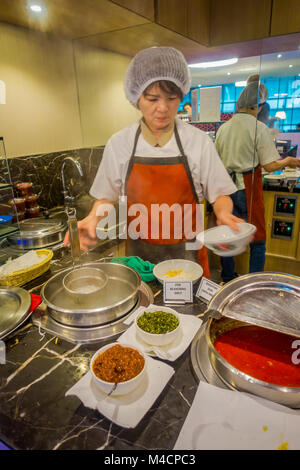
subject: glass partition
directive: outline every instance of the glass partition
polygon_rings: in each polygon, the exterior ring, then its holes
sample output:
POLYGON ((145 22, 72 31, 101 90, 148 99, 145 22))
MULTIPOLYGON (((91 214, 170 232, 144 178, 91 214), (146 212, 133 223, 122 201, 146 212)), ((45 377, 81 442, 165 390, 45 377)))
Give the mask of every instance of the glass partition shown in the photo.
MULTIPOLYGON (((289 167, 287 157, 300 157, 300 49, 296 46, 294 50, 277 50, 269 54, 262 54, 260 66, 260 81, 266 86, 268 93, 267 103, 268 109, 268 115, 266 123, 276 149, 276 160, 286 164, 281 168, 274 169, 270 171, 263 170, 263 182, 266 230, 266 254, 265 271, 277 271, 300 275, 300 242, 299 231, 300 209, 300 167, 289 167)), ((255 143, 258 145, 258 136, 255 143)))

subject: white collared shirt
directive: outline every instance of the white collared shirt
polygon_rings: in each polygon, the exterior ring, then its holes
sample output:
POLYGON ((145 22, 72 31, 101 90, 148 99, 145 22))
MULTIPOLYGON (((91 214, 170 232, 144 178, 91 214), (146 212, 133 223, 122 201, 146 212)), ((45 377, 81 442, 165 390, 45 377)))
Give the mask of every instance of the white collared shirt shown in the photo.
MULTIPOLYGON (((176 118, 176 124, 183 148, 188 160, 196 192, 200 201, 204 198, 213 204, 220 195, 228 195, 236 192, 236 188, 226 170, 220 158, 210 137, 195 127, 176 118)), ((116 203, 120 194, 124 194, 126 174, 134 143, 135 135, 140 122, 136 122, 113 135, 108 141, 105 147, 102 160, 89 193, 97 199, 107 199, 116 203)), ((146 157, 172 157, 180 155, 174 133, 171 139, 162 147, 154 147, 145 140, 141 133, 139 137, 136 150, 136 155, 146 157)))

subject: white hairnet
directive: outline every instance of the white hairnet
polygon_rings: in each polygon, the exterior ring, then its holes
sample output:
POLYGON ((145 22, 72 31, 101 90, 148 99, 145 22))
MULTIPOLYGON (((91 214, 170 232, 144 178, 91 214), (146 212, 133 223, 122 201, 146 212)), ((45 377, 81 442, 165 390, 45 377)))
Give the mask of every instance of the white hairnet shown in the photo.
POLYGON ((265 103, 268 97, 268 92, 264 84, 257 81, 253 81, 248 84, 242 91, 237 101, 236 106, 237 113, 241 108, 245 107, 250 108, 260 106, 265 103))
POLYGON ((137 106, 138 101, 142 94, 149 85, 157 81, 162 80, 170 81, 179 87, 184 96, 189 91, 191 83, 190 75, 187 63, 182 53, 176 49, 171 47, 152 47, 143 50, 136 54, 128 66, 125 77, 124 86, 126 98, 135 106, 137 106))

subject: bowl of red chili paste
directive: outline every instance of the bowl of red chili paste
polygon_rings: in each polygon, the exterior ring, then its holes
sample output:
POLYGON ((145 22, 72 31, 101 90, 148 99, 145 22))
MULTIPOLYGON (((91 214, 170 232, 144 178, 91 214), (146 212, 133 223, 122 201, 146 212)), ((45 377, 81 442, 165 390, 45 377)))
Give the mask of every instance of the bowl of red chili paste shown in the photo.
POLYGON ((293 345, 299 338, 255 325, 251 325, 234 320, 223 318, 219 320, 209 320, 206 329, 206 339, 209 349, 210 360, 217 374, 230 386, 244 391, 248 391, 280 403, 296 408, 300 407, 300 364, 293 360, 293 354, 295 350, 293 345))
POLYGON ((99 349, 93 356, 90 365, 90 369, 95 383, 104 393, 109 393, 113 390, 112 395, 121 395, 129 393, 135 389, 141 382, 146 372, 146 357, 142 352, 129 346, 117 343, 110 343, 99 349))

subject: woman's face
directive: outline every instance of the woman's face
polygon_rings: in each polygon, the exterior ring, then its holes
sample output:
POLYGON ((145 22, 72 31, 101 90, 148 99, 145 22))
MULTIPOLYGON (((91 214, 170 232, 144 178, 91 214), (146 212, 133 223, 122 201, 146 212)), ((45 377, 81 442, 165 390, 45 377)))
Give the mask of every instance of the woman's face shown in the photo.
POLYGON ((171 124, 174 120, 180 103, 180 99, 177 95, 164 92, 157 83, 148 88, 147 91, 142 94, 138 104, 147 125, 153 132, 162 130, 171 124))

